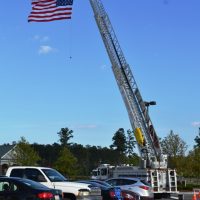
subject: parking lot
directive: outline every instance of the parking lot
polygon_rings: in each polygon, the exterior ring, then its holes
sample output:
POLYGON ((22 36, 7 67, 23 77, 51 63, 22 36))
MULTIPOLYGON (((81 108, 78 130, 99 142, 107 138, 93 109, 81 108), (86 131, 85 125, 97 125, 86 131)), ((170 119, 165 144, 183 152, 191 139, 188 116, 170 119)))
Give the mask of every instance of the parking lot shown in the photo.
POLYGON ((192 200, 193 194, 193 192, 180 192, 179 194, 175 194, 170 197, 172 198, 162 198, 162 200, 174 200, 172 199, 177 200, 192 200))

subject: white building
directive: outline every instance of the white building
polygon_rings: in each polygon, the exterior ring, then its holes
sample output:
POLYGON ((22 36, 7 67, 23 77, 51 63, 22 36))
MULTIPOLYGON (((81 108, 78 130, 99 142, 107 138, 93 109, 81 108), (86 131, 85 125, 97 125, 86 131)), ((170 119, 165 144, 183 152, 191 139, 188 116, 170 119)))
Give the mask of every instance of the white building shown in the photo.
POLYGON ((12 153, 16 145, 16 144, 11 145, 7 144, 3 144, 5 145, 0 145, 0 175, 4 175, 8 167, 14 164, 12 156, 12 153))

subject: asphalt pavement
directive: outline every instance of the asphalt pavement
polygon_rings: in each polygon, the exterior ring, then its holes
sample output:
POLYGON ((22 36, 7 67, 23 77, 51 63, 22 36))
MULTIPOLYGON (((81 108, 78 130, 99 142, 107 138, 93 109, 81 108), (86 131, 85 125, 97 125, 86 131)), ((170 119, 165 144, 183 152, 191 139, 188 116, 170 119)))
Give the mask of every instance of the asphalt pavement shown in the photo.
POLYGON ((163 198, 160 200, 192 200, 193 194, 193 192, 180 192, 177 194, 175 194, 170 197, 172 198, 163 198))

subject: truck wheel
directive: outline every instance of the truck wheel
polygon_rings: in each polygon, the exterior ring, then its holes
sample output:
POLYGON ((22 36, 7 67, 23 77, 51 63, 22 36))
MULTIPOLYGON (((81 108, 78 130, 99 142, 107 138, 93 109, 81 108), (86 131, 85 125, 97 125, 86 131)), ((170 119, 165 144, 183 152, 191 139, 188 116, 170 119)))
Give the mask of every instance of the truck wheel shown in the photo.
POLYGON ((76 200, 76 197, 72 194, 64 194, 64 196, 63 200, 76 200))

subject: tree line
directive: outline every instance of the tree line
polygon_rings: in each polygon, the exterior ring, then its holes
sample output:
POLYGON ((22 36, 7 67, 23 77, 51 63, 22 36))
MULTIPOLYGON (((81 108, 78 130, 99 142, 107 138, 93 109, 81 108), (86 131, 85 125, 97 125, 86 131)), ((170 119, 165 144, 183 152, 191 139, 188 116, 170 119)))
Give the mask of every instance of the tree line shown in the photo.
MULTIPOLYGON (((136 143, 133 132, 130 130, 125 131, 123 128, 119 128, 114 134, 112 138, 112 143, 109 147, 93 146, 89 145, 83 146, 83 145, 71 142, 73 135, 73 131, 66 127, 67 128, 61 128, 57 134, 59 139, 59 143, 47 144, 39 144, 35 143, 31 144, 23 137, 18 141, 13 154, 13 161, 18 165, 37 165, 51 167, 55 168, 68 177, 83 176, 89 176, 91 171, 101 163, 108 163, 112 165, 126 164, 139 165, 140 160, 139 156, 136 152, 136 143)), ((162 147, 163 153, 168 155, 169 167, 177 169, 178 176, 191 177, 200 177, 200 170, 199 166, 200 160, 200 131, 194 140, 195 144, 192 150, 191 150, 186 154, 188 146, 184 140, 177 134, 176 135, 172 130, 168 135, 160 141, 162 147)))

